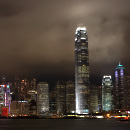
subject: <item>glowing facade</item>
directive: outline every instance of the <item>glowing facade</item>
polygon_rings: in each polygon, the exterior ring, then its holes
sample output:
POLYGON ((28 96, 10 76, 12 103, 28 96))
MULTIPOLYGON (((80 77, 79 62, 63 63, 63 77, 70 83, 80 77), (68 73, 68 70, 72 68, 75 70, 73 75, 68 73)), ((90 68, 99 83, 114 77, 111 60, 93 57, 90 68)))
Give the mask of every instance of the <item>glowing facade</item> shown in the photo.
POLYGON ((0 109, 1 111, 2 107, 8 107, 9 109, 9 114, 10 112, 10 106, 11 102, 10 89, 10 85, 8 84, 6 85, 0 85, 0 109))
POLYGON ((124 109, 125 107, 125 96, 124 81, 124 74, 125 68, 123 67, 124 66, 119 63, 120 64, 116 67, 115 72, 115 109, 124 109))
POLYGON ((109 74, 108 77, 106 74, 104 77, 103 75, 102 84, 102 110, 106 111, 110 111, 114 109, 113 95, 113 91, 112 78, 109 74))
POLYGON ((44 82, 39 82, 37 88, 37 109, 38 115, 42 115, 48 112, 49 110, 49 87, 48 83, 44 82))
POLYGON ((75 81, 76 97, 76 113, 83 114, 88 113, 89 111, 89 101, 90 103, 89 94, 89 64, 88 47, 88 39, 87 32, 85 27, 79 27, 76 29, 75 38, 75 81))

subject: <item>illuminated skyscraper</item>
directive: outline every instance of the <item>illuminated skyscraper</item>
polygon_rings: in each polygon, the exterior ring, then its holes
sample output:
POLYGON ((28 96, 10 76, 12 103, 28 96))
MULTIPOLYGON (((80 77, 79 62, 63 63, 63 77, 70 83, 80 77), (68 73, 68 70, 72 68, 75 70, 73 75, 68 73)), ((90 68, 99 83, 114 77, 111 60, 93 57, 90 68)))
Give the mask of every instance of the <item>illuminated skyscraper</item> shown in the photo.
POLYGON ((89 77, 89 64, 88 47, 88 39, 87 32, 85 27, 79 27, 76 29, 75 36, 75 81, 76 97, 76 113, 82 114, 84 113, 88 113, 89 111, 89 101, 90 103, 89 94, 89 82, 90 84, 89 77))
POLYGON ((124 81, 124 72, 125 68, 123 67, 124 66, 119 63, 120 64, 116 67, 115 72, 115 109, 119 109, 117 110, 122 109, 126 108, 125 107, 125 96, 124 81))
MULTIPOLYGON (((8 107, 9 108, 9 113, 10 113, 10 104, 11 104, 10 87, 9 83, 5 85, 0 85, 0 110, 2 109, 2 107, 6 106, 5 107, 8 107)), ((0 111, 0 112, 2 112, 0 111)))
POLYGON ((110 111, 114 109, 113 95, 113 91, 112 78, 110 75, 106 76, 108 75, 104 75, 102 81, 102 110, 106 111, 110 111))
POLYGON ((37 111, 38 115, 43 115, 47 113, 48 111, 49 113, 49 88, 48 83, 44 82, 39 82, 37 86, 37 111))

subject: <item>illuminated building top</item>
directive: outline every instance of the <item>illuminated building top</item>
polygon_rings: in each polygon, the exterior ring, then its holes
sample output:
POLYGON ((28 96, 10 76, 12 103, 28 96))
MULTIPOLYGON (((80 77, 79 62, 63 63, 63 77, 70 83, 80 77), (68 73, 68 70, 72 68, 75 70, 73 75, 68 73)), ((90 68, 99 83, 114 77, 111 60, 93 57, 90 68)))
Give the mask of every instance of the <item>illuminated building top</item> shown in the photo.
POLYGON ((119 64, 116 68, 117 69, 126 69, 123 67, 124 66, 120 64, 120 61, 119 64))

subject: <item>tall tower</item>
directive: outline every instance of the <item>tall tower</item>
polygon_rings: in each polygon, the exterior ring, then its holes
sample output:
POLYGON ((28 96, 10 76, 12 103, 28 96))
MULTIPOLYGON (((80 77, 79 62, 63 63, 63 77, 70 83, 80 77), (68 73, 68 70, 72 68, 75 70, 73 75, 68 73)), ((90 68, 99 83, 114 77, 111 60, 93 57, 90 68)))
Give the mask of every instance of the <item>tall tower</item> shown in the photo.
POLYGON ((126 95, 125 93, 126 101, 126 109, 130 109, 130 76, 125 76, 125 89, 126 95))
POLYGON ((65 114, 66 110, 64 109, 66 108, 65 105, 66 105, 65 102, 66 98, 65 97, 66 92, 65 94, 65 82, 63 81, 58 81, 56 87, 57 94, 56 101, 57 105, 56 103, 57 107, 57 114, 60 115, 65 114))
POLYGON ((75 81, 76 97, 76 113, 80 114, 84 114, 89 112, 89 101, 90 103, 89 94, 89 82, 90 84, 89 77, 89 64, 88 47, 88 39, 87 32, 85 27, 79 27, 76 29, 75 36, 75 81))
POLYGON ((115 109, 119 110, 120 109, 124 109, 125 107, 125 96, 124 81, 124 74, 125 68, 123 67, 124 66, 119 63, 120 64, 116 67, 115 72, 115 109))
POLYGON ((113 110, 114 109, 113 96, 113 92, 112 77, 109 75, 104 75, 102 81, 102 110, 109 111, 113 110))
POLYGON ((66 113, 75 113, 75 91, 74 82, 70 80, 71 81, 67 81, 66 84, 66 113))
POLYGON ((39 82, 37 86, 37 111, 38 115, 44 115, 48 114, 49 110, 49 86, 47 82, 39 82))

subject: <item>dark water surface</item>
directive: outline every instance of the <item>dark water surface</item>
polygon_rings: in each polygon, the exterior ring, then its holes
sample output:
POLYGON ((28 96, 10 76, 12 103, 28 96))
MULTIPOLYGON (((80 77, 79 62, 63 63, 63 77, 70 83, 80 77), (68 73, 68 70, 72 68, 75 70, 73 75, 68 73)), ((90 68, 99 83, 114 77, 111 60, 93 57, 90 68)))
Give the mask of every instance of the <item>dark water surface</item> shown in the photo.
POLYGON ((121 122, 114 119, 0 119, 0 130, 130 130, 130 121, 123 121, 121 122))

